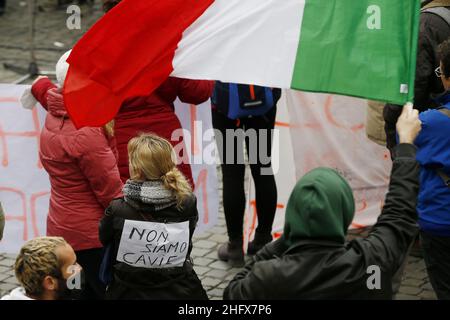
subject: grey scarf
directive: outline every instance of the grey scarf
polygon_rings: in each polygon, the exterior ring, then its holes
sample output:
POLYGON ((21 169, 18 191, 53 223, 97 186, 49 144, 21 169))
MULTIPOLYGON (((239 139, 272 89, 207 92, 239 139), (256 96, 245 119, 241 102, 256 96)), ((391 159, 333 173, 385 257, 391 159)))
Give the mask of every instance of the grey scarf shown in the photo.
POLYGON ((132 180, 128 180, 125 185, 123 189, 123 193, 125 197, 125 201, 130 202, 138 202, 155 206, 155 211, 159 211, 172 206, 176 204, 176 198, 174 194, 164 186, 163 182, 158 180, 154 181, 147 181, 143 182, 132 180))

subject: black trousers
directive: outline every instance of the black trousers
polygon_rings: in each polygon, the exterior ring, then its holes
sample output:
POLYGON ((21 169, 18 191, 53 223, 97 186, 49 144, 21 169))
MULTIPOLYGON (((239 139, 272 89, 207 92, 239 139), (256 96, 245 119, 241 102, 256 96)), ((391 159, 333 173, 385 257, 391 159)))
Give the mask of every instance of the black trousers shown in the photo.
POLYGON ((0 0, 0 9, 4 9, 6 5, 6 0, 0 0))
POLYGON ((397 135, 396 130, 396 124, 404 106, 388 104, 384 108, 383 113, 383 117, 385 121, 386 145, 389 150, 391 154, 391 158, 393 159, 393 150, 397 144, 396 135, 397 135))
POLYGON ((212 114, 213 128, 221 132, 221 138, 216 136, 216 140, 220 155, 223 180, 223 202, 228 234, 230 241, 241 241, 243 234, 243 221, 246 203, 244 186, 245 174, 245 164, 241 162, 243 158, 243 140, 245 141, 252 175, 255 186, 256 205, 258 221, 256 236, 266 237, 271 235, 273 221, 275 216, 277 201, 277 189, 274 176, 271 167, 271 156, 272 143, 276 114, 276 107, 263 116, 246 118, 239 121, 230 119, 221 113, 213 110, 212 114), (231 134, 239 129, 246 135, 244 139, 237 138, 231 134))
POLYGON ((106 286, 100 281, 99 276, 99 271, 103 256, 103 251, 100 247, 95 249, 90 249, 86 250, 76 251, 77 261, 82 267, 85 278, 84 289, 83 287, 81 299, 84 300, 103 300, 105 297, 106 286))
POLYGON ((429 278, 432 286, 439 300, 450 300, 450 237, 441 237, 433 236, 424 232, 421 232, 421 243, 423 250, 423 254, 429 278))

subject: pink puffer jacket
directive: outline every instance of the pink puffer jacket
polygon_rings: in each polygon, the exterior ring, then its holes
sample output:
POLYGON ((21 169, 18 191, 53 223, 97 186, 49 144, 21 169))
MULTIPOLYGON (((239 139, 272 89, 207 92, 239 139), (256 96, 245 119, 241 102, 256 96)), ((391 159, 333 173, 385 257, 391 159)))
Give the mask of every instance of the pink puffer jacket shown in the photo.
POLYGON ((40 152, 40 158, 45 169, 50 176, 51 190, 49 213, 47 220, 47 236, 62 236, 76 251, 102 247, 98 235, 98 224, 104 214, 104 210, 114 198, 121 196, 122 184, 117 166, 118 156, 114 139, 107 136, 103 128, 96 128, 88 127, 77 131, 71 121, 66 114, 62 96, 49 79, 41 79, 33 85, 32 90, 34 96, 48 111, 45 125, 41 133, 40 152))

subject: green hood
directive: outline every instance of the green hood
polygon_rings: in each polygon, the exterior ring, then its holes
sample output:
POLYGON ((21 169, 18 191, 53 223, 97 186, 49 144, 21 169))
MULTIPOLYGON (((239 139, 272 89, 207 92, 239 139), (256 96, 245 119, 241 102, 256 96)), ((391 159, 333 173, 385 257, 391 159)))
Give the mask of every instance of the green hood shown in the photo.
POLYGON ((287 245, 290 246, 300 240, 309 239, 321 239, 344 243, 348 228, 354 218, 355 208, 353 193, 351 188, 344 178, 339 175, 336 171, 326 168, 318 168, 308 173, 298 182, 293 191, 288 202, 285 219, 284 233, 283 237, 287 245))

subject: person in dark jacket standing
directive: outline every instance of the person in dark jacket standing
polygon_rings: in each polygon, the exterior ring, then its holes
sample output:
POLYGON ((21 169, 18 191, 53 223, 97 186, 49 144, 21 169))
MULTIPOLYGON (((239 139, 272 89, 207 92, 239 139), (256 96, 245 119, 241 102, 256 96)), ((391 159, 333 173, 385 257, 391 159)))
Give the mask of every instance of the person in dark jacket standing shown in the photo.
POLYGON ((192 238, 198 219, 196 199, 187 180, 177 168, 173 159, 174 150, 168 141, 155 135, 144 134, 131 140, 128 146, 130 165, 130 177, 123 189, 124 197, 113 201, 107 210, 99 228, 100 239, 105 246, 112 245, 113 279, 107 290, 107 299, 156 299, 161 300, 190 299, 199 300, 208 298, 194 270, 190 257, 192 246, 192 238))
MULTIPOLYGON (((425 111, 429 108, 435 108, 440 105, 432 98, 441 94, 445 91, 440 80, 435 77, 435 69, 439 67, 438 45, 450 37, 450 25, 440 15, 427 11, 441 9, 442 15, 446 14, 450 20, 450 0, 434 0, 424 2, 425 6, 423 7, 420 19, 420 27, 416 71, 414 107, 421 112, 425 111)), ((385 122, 385 128, 387 140, 387 148, 392 151, 397 143, 395 126, 398 118, 402 110, 402 106, 390 104, 387 104, 384 109, 383 114, 385 122)))
POLYGON ((226 299, 391 299, 393 294, 391 280, 403 262, 408 248, 418 233, 416 207, 419 184, 419 166, 415 159, 416 149, 412 144, 420 130, 419 113, 410 106, 405 107, 397 125, 400 137, 400 143, 395 150, 395 157, 389 190, 383 211, 372 231, 366 239, 357 239, 345 244, 347 230, 354 216, 355 208, 352 190, 346 181, 336 171, 325 168, 315 169, 300 180, 294 189, 287 205, 284 233, 280 239, 267 245, 257 253, 253 260, 230 283, 223 294, 226 299))
MULTIPOLYGON (((273 134, 277 111, 277 103, 281 96, 281 89, 267 88, 272 93, 272 100, 268 109, 264 114, 241 117, 237 119, 231 118, 219 105, 231 105, 230 100, 231 92, 227 87, 231 84, 216 83, 212 104, 212 123, 216 132, 216 140, 221 162, 223 190, 223 203, 229 241, 221 245, 218 250, 218 258, 233 267, 244 267, 243 236, 244 232, 243 228, 246 202, 245 187, 244 187, 246 166, 244 161, 243 146, 245 142, 251 174, 255 185, 256 210, 258 221, 254 239, 248 243, 247 254, 253 255, 266 244, 272 241, 272 228, 277 206, 277 188, 274 174, 272 168, 272 156, 273 134)), ((242 92, 250 92, 250 103, 257 103, 263 100, 256 92, 265 92, 266 88, 249 85, 239 85, 237 97, 240 101, 242 92)))
POLYGON ((437 72, 447 92, 438 100, 444 106, 438 110, 429 110, 420 114, 420 119, 423 124, 423 129, 415 142, 418 148, 417 159, 421 167, 419 200, 418 205, 419 223, 421 231, 421 242, 423 249, 423 253, 430 281, 439 299, 450 300, 450 175, 450 91, 450 39, 441 44, 440 49, 441 64, 437 72))

